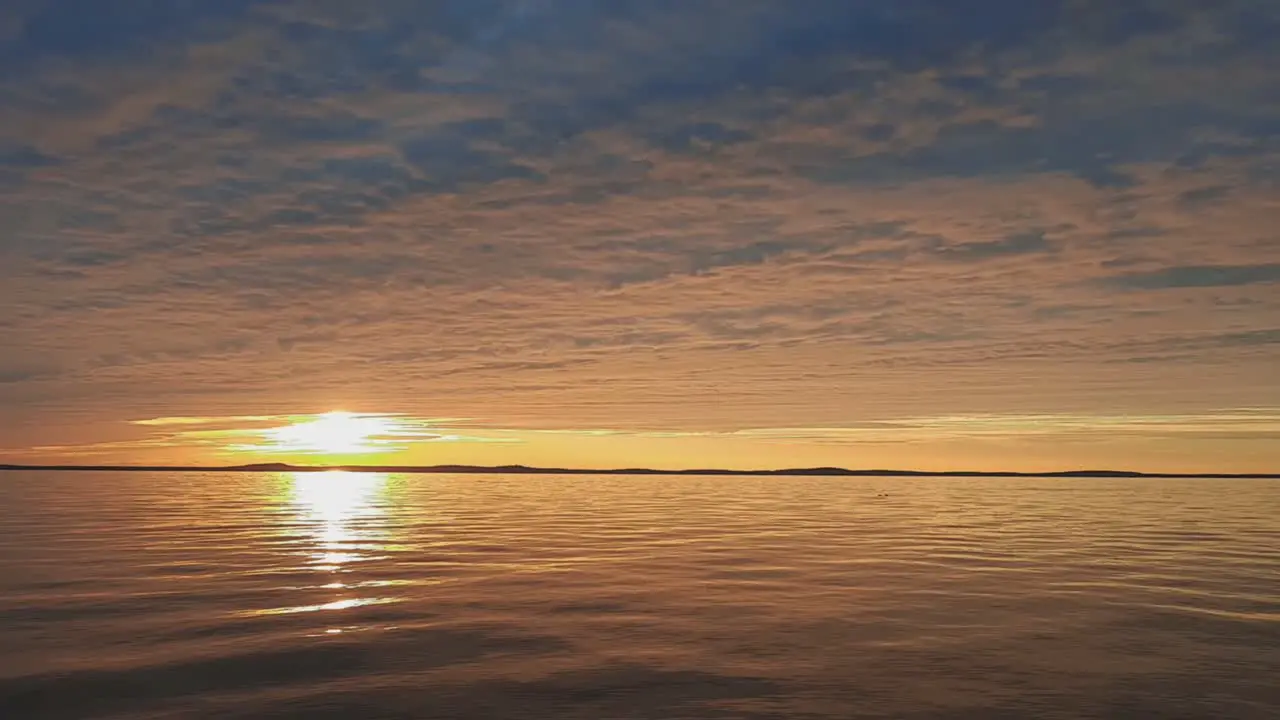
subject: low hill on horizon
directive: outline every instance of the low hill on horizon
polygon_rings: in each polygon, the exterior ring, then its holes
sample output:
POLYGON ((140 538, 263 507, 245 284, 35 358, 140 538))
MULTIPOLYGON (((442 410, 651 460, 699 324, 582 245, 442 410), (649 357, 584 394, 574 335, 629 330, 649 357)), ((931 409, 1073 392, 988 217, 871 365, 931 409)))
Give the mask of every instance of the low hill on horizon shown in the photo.
POLYGON ((1013 471, 974 471, 968 470, 934 471, 878 469, 854 469, 830 467, 741 470, 708 468, 688 469, 627 468, 621 469, 548 468, 520 465, 489 466, 455 465, 414 466, 358 465, 313 466, 284 463, 251 463, 231 466, 151 466, 129 465, 40 465, 0 464, 0 471, 32 470, 38 471, 179 472, 370 472, 412 474, 520 474, 607 475, 760 476, 935 477, 1154 478, 1267 479, 1280 479, 1280 473, 1155 473, 1135 471, 1098 469, 1037 472, 1013 471))

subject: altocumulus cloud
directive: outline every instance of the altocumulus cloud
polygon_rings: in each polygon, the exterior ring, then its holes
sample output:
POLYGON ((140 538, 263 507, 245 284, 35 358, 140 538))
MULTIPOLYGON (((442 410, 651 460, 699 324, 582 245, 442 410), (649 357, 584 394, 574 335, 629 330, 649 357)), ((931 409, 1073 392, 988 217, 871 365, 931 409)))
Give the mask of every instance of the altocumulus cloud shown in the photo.
POLYGON ((7 450, 17 456, 55 452, 62 456, 91 461, 130 452, 201 448, 211 455, 225 457, 232 463, 248 454, 288 456, 294 458, 310 456, 322 458, 372 456, 402 452, 416 445, 440 443, 519 443, 520 439, 497 434, 473 433, 455 428, 457 424, 467 422, 459 419, 427 419, 388 414, 331 412, 317 415, 243 416, 231 417, 166 417, 129 421, 133 424, 150 430, 141 436, 122 440, 36 447, 25 450, 13 448, 7 450))
POLYGON ((0 398, 6 418, 53 419, 69 407, 110 417, 287 414, 332 397, 393 413, 499 418, 513 427, 730 432, 737 427, 824 427, 897 418, 1058 413, 1192 416, 1222 407, 1280 404, 1273 360, 1259 344, 1211 341, 1275 331, 1280 138, 1280 8, 1266 0, 1002 1, 698 0, 681 3, 555 1, 129 3, 124 0, 29 0, 0 9, 0 327, 6 339, 0 398), (1229 365, 1212 388, 1195 381, 1229 365))

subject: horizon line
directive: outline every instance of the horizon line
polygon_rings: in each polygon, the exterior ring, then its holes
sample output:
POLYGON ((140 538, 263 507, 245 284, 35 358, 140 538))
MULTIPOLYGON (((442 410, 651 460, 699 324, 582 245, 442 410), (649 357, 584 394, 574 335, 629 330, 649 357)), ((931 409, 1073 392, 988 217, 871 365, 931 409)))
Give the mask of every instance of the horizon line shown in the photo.
POLYGON ((1128 470, 1086 469, 1045 471, 1019 471, 867 469, 855 469, 825 466, 742 470, 717 468, 668 469, 654 468, 560 468, 519 465, 488 466, 470 465, 302 465, 269 462, 222 466, 200 465, 131 465, 25 464, 0 463, 0 471, 56 471, 151 472, 371 472, 409 474, 496 474, 659 475, 781 476, 985 477, 1169 478, 1244 479, 1280 479, 1280 473, 1213 473, 1151 472, 1128 470))

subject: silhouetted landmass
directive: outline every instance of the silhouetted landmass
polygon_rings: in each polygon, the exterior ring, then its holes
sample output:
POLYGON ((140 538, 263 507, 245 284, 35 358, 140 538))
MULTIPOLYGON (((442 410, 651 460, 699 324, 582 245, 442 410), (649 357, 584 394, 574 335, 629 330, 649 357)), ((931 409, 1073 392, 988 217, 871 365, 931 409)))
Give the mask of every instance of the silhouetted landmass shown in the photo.
POLYGON ((416 474, 515 474, 602 475, 764 476, 941 477, 1035 477, 1058 478, 1191 478, 1236 479, 1280 479, 1280 473, 1151 473, 1132 471, 1098 470, 1081 470, 1045 472, 982 471, 924 471, 877 469, 858 470, 834 467, 797 468, 769 470, 690 469, 674 470, 643 468, 610 469, 544 468, 519 465, 491 466, 451 465, 421 466, 375 466, 371 465, 315 466, 302 466, 283 463, 260 463, 234 466, 154 466, 24 465, 0 464, 0 470, 147 472, 331 472, 335 471, 416 474))

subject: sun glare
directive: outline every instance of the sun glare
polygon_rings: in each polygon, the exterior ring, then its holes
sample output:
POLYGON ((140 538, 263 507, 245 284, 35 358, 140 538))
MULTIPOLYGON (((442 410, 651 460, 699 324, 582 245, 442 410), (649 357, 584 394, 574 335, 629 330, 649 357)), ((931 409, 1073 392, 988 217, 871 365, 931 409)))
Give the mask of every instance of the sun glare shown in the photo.
POLYGON ((346 458, 375 454, 392 454, 404 451, 415 444, 435 442, 456 441, 458 436, 441 433, 430 426, 430 421, 392 414, 334 411, 317 415, 277 416, 271 419, 284 422, 278 426, 216 431, 216 435, 243 438, 247 441, 224 445, 225 450, 240 455, 269 455, 299 458, 321 458, 333 462, 341 462, 346 458))
POLYGON ((388 418, 335 411, 307 420, 267 431, 267 440, 277 452, 288 453, 332 455, 353 455, 386 452, 391 449, 387 437, 396 431, 395 423, 388 418))

